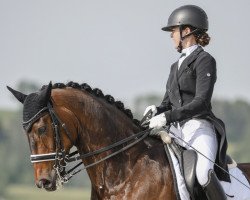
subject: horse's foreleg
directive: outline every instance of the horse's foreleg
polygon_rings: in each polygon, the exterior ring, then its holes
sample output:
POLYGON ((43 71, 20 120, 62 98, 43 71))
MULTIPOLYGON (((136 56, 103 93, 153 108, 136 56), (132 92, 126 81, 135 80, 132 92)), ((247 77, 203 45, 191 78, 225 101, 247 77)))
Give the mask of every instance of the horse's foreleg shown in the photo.
POLYGON ((93 185, 91 188, 91 195, 90 200, 96 200, 100 199, 97 194, 96 191, 95 192, 93 185))

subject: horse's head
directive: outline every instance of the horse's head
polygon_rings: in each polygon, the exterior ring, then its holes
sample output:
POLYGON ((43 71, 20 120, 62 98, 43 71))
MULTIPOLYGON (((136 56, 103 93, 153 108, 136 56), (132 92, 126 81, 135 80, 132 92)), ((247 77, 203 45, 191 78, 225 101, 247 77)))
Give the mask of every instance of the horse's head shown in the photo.
POLYGON ((26 95, 20 92, 16 91, 9 87, 8 88, 11 92, 23 105, 23 127, 27 135, 30 147, 31 153, 31 162, 33 163, 35 180, 37 187, 44 188, 48 191, 52 191, 56 190, 58 183, 61 183, 61 178, 63 177, 65 168, 64 167, 65 158, 67 155, 74 142, 74 136, 72 136, 64 126, 65 117, 60 109, 52 105, 51 95, 52 87, 52 83, 37 92, 26 95), (60 113, 60 120, 56 113, 60 113))

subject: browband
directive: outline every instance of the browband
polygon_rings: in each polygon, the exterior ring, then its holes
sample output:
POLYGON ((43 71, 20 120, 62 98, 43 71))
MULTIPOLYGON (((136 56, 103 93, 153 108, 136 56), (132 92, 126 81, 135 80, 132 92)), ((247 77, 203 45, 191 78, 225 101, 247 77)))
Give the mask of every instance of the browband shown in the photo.
POLYGON ((28 132, 34 123, 35 122, 41 117, 47 113, 45 111, 49 110, 48 109, 48 107, 45 107, 43 108, 35 114, 32 118, 27 121, 22 123, 23 127, 26 132, 28 132))

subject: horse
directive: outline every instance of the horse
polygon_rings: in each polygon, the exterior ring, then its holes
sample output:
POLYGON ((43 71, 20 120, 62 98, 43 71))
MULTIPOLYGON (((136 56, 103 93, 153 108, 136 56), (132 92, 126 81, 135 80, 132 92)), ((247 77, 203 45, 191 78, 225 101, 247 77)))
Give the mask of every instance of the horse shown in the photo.
MULTIPOLYGON (((39 91, 27 95, 8 87, 11 92, 23 105, 23 127, 26 133, 31 153, 31 161, 33 164, 35 182, 38 188, 43 188, 48 191, 55 191, 60 183, 68 180, 65 166, 73 154, 69 153, 74 145, 79 155, 77 158, 81 160, 85 167, 91 182, 91 199, 116 199, 123 200, 127 199, 146 200, 178 200, 174 185, 174 179, 170 167, 170 163, 166 156, 164 149, 164 144, 159 140, 151 137, 147 137, 147 131, 134 119, 130 110, 124 108, 123 103, 114 99, 111 95, 104 95, 100 89, 92 89, 87 83, 81 84, 70 82, 68 84, 58 83, 54 85, 50 84, 42 87, 39 91)), ((249 178, 250 172, 250 164, 246 163, 239 166, 249 178)))

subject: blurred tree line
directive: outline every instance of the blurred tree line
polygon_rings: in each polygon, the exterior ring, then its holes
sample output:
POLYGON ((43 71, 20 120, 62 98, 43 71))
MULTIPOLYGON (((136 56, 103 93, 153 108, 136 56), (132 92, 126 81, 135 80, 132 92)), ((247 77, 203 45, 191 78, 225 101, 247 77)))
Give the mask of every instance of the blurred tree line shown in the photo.
MULTIPOLYGON (((1 157, 0 166, 0 200, 9 184, 23 184, 34 185, 33 170, 29 157, 30 153, 26 136, 22 129, 22 107, 20 104, 20 109, 16 111, 4 110, 0 110, 0 159, 1 157)), ((250 136, 250 103, 243 100, 230 101, 224 100, 215 100, 212 102, 214 114, 225 122, 227 130, 227 135, 229 143, 229 153, 237 162, 250 162, 250 157, 248 156, 250 136)), ((132 110, 136 118, 141 119, 146 106, 153 104, 159 105, 163 95, 156 95, 148 94, 143 96, 139 96, 135 98, 132 110)), ((86 173, 80 173, 70 181, 69 186, 85 187, 89 187, 90 183, 86 173)), ((41 87, 38 84, 25 81, 21 81, 16 88, 16 89, 27 94, 37 90, 41 87)))

